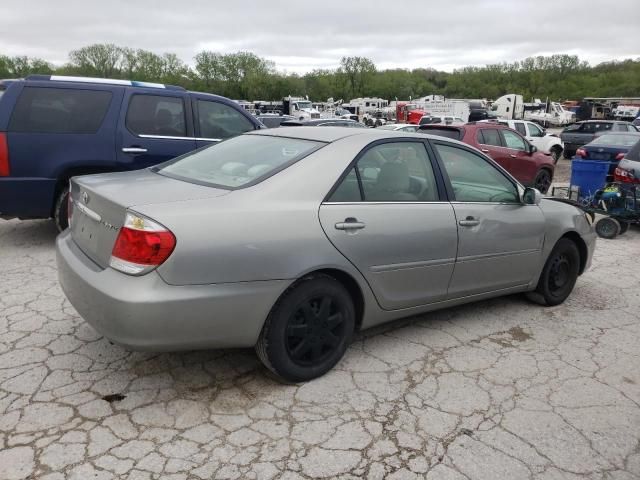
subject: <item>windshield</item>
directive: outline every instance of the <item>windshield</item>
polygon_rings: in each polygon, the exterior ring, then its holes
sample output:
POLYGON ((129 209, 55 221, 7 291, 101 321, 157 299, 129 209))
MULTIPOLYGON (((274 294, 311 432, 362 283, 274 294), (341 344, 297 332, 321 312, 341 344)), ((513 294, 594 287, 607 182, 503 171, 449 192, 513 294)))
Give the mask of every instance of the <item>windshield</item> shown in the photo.
POLYGON ((635 135, 633 134, 606 134, 598 137, 590 143, 593 145, 603 145, 621 147, 630 147, 636 144, 640 139, 640 134, 635 135))
POLYGON ((311 109, 312 107, 312 103, 309 101, 298 101, 297 104, 299 109, 311 109))
POLYGON ((186 155, 159 166, 153 169, 158 173, 172 177, 201 184, 230 189, 238 188, 257 183, 296 162, 324 144, 320 142, 298 139, 260 135, 241 135, 186 155))

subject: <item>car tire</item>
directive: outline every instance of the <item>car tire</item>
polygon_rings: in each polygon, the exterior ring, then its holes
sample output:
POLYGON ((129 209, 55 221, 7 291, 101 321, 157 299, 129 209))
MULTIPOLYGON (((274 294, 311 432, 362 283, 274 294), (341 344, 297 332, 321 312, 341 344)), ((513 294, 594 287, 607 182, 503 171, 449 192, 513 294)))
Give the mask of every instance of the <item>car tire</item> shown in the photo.
POLYGON ((528 298, 537 303, 548 306, 554 306, 563 303, 573 290, 579 273, 580 261, 580 254, 576 245, 573 241, 567 238, 561 238, 554 247, 546 261, 535 290, 527 294, 528 298))
POLYGON ((620 225, 620 230, 619 235, 622 235, 627 232, 630 227, 630 223, 628 222, 623 221, 619 221, 620 225))
POLYGON ((602 238, 608 239, 612 239, 616 237, 621 231, 621 225, 616 219, 609 217, 602 217, 596 222, 595 227, 596 233, 602 238))
POLYGON ((534 181, 534 187, 540 191, 541 193, 546 194, 550 187, 553 179, 551 173, 546 169, 541 169, 537 174, 534 181))
POLYGON ((563 151, 561 147, 557 146, 556 146, 551 149, 550 153, 553 160, 554 164, 558 164, 557 163, 562 156, 563 155, 563 151))
POLYGON ((60 233, 68 227, 68 199, 69 191, 68 187, 64 187, 59 193, 56 198, 53 215, 53 219, 56 226, 60 233))
POLYGON ((255 348, 258 356, 266 367, 281 380, 291 383, 303 382, 322 376, 334 367, 344 354, 353 336, 355 325, 355 308, 351 296, 341 283, 328 275, 316 275, 303 278, 285 292, 274 306, 265 323, 255 348))

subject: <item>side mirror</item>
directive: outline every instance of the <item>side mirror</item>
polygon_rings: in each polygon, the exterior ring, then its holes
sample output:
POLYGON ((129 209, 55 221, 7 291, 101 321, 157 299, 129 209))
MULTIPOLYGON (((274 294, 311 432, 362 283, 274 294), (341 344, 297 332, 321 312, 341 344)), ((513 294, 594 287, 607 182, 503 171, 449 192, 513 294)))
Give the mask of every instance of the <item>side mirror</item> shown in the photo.
POLYGON ((537 147, 534 147, 536 146, 530 144, 529 147, 529 153, 532 154, 538 151, 537 147))
POLYGON ((543 197, 541 192, 534 188, 529 187, 525 189, 522 198, 522 200, 525 205, 538 205, 541 201, 543 197))

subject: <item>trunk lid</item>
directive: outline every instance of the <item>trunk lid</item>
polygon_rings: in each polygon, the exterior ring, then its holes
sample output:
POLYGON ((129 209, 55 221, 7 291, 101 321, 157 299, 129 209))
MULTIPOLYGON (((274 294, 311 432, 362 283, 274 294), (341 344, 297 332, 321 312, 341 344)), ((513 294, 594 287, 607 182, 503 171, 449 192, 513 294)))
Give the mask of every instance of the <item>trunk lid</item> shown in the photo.
POLYGON ((586 146, 582 148, 587 152, 587 156, 584 160, 598 160, 614 162, 617 161, 616 156, 620 153, 625 151, 621 148, 614 148, 594 146, 586 146))
MULTIPOLYGON (((184 201, 221 196, 230 193, 230 191, 190 183, 160 175, 149 170, 91 175, 72 178, 70 182, 71 195, 73 200, 73 215, 69 226, 73 240, 84 253, 103 269, 109 265, 112 250, 119 231, 123 224, 127 208, 134 210, 136 206, 184 201)), ((161 223, 162 219, 153 219, 161 223)))

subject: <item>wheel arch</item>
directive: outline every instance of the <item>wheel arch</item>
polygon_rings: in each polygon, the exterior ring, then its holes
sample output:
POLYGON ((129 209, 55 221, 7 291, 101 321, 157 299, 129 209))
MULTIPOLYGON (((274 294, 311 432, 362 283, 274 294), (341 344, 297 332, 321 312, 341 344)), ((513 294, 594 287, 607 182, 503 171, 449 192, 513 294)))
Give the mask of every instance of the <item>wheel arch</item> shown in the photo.
POLYGON ((298 282, 302 280, 324 275, 332 278, 337 281, 346 289, 353 301, 356 315, 355 324, 355 331, 359 331, 363 324, 365 304, 364 293, 358 281, 349 273, 341 269, 330 267, 325 267, 310 271, 301 276, 292 283, 281 295, 282 298, 289 290, 295 287, 298 282))
POLYGON ((578 233, 574 231, 569 231, 564 234, 559 240, 563 238, 567 238, 575 243, 578 249, 580 258, 579 276, 583 273, 585 269, 588 256, 588 252, 587 245, 578 233))

